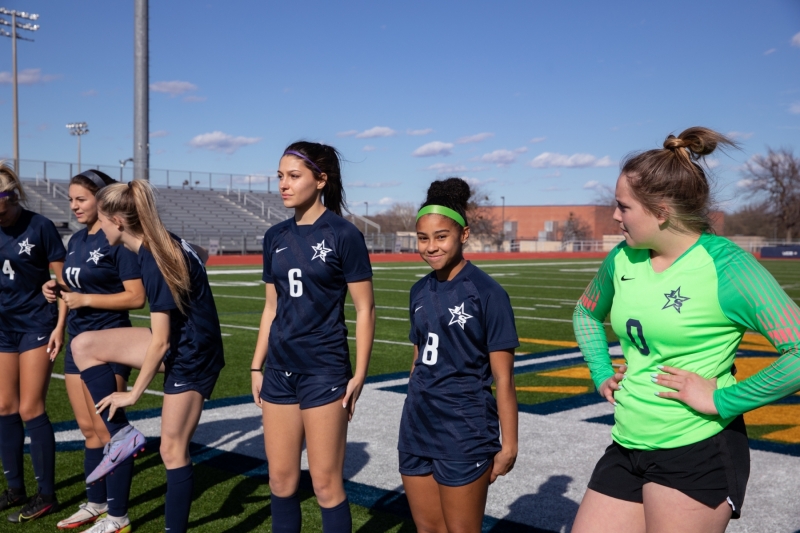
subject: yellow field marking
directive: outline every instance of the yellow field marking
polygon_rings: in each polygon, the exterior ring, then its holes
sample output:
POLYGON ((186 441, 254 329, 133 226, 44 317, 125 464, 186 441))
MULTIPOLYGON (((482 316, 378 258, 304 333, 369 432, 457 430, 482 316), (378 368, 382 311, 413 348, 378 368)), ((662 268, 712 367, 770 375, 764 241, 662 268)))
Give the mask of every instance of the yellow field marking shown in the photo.
POLYGON ((759 333, 745 333, 744 337, 739 346, 739 349, 746 350, 772 352, 776 352, 774 347, 768 339, 767 339, 759 333))
POLYGON ((795 405, 768 405, 744 414, 746 424, 753 425, 785 425, 800 426, 800 408, 795 405))
POLYGON ((791 443, 800 443, 800 426, 793 426, 795 427, 788 428, 763 435, 762 438, 766 438, 791 443))
POLYGON ((515 388, 517 391, 532 392, 552 393, 575 394, 583 394, 589 392, 589 388, 585 386, 519 386, 515 388))
POLYGON ((735 365, 737 369, 736 378, 737 381, 741 381, 755 374, 776 360, 776 357, 743 357, 735 359, 735 365))
POLYGON ((518 338, 521 343, 534 344, 557 346, 572 348, 579 346, 576 342, 572 341, 548 340, 544 339, 522 338, 518 338))
MULTIPOLYGON (((588 367, 582 364, 581 366, 547 372, 541 373, 541 376, 561 378, 584 379, 591 379, 590 373, 588 367)), ((614 359, 611 361, 615 364, 620 364, 624 363, 624 359, 614 359)))

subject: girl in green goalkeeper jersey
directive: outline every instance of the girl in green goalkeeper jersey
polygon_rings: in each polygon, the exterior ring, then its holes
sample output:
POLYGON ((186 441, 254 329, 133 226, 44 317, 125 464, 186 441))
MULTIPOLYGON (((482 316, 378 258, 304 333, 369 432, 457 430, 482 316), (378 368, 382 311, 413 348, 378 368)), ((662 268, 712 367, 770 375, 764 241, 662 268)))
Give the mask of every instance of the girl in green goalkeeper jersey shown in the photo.
POLYGON ((651 150, 626 158, 617 185, 615 218, 626 239, 610 253, 581 298, 574 313, 575 334, 599 393, 616 406, 611 445, 597 464, 573 526, 573 532, 723 532, 731 518, 739 518, 749 471, 749 449, 742 413, 800 389, 798 357, 800 310, 755 258, 731 242, 710 233, 708 180, 698 161, 721 144, 734 146, 728 138, 705 128, 689 128, 677 137, 669 135, 662 149, 651 150), (737 386, 732 361, 739 343, 748 328, 766 335, 783 355, 772 366, 737 386), (619 339, 628 369, 616 374, 611 365, 603 321, 610 313, 611 326, 619 339))

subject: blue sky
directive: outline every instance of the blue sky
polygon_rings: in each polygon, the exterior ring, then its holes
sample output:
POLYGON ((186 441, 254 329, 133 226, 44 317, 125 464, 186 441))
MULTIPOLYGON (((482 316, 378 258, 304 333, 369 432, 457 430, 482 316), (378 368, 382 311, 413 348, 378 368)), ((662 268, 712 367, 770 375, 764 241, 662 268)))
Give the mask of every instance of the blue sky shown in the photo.
MULTIPOLYGON (((800 1, 786 0, 694 2, 533 2, 346 1, 334 2, 196 1, 174 0, 150 4, 151 164, 153 168, 248 174, 273 174, 284 146, 300 138, 336 145, 348 161, 344 168, 347 197, 354 211, 363 213, 367 201, 372 212, 398 201, 421 202, 428 184, 439 176, 462 175, 481 185, 497 204, 504 195, 507 205, 592 203, 600 185, 614 186, 620 159, 631 151, 658 147, 667 134, 700 124, 736 136, 743 150, 713 157, 719 199, 731 206, 744 199, 737 185, 744 161, 768 147, 800 147, 800 1)), ((19 43, 21 159, 75 161, 76 144, 63 125, 75 121, 88 121, 90 132, 83 140, 83 162, 112 165, 132 155, 133 93, 133 1, 46 2, 9 0, 4 7, 40 13, 36 42, 19 43)), ((0 153, 11 154, 10 39, 3 40, 0 54, 0 153)))

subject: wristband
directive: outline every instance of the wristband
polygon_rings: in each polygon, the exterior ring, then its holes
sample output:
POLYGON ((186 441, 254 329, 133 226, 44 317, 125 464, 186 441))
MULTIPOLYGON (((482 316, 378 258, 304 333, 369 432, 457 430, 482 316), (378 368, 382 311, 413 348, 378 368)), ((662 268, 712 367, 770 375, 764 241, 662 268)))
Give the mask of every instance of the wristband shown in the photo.
POLYGON ((250 371, 253 372, 262 372, 262 369, 260 368, 251 368, 250 371))

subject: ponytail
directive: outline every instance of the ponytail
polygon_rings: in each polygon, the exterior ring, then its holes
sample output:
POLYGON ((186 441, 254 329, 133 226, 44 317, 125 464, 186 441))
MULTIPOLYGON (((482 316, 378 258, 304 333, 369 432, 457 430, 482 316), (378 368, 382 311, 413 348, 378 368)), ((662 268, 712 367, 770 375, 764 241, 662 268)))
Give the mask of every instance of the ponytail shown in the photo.
POLYGON ((8 161, 0 160, 0 200, 4 200, 11 205, 17 205, 21 202, 26 202, 27 198, 20 180, 12 165, 8 161))
POLYGON ((97 194, 98 210, 108 216, 120 216, 128 230, 142 238, 142 243, 153 255, 157 265, 167 284, 174 300, 180 312, 184 314, 190 290, 189 270, 186 258, 181 248, 171 236, 164 226, 158 214, 153 187, 145 180, 135 179, 127 184, 117 183, 102 188, 97 194))
POLYGON ((327 177, 325 186, 322 191, 322 202, 327 209, 342 217, 342 210, 346 207, 345 195, 343 187, 341 169, 341 156, 335 148, 324 144, 299 141, 288 146, 284 151, 284 155, 289 155, 300 158, 306 167, 313 173, 316 179, 320 180, 323 172, 327 177))

